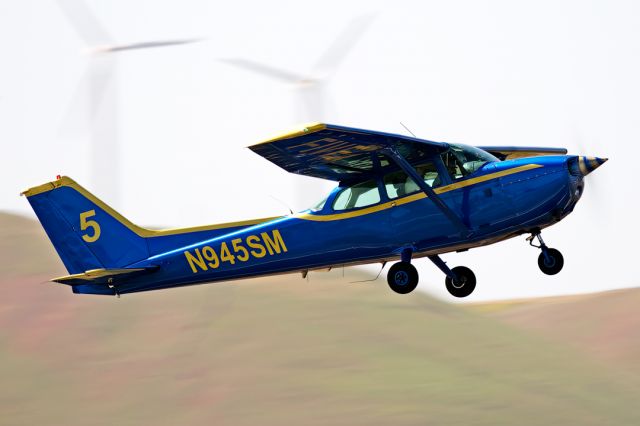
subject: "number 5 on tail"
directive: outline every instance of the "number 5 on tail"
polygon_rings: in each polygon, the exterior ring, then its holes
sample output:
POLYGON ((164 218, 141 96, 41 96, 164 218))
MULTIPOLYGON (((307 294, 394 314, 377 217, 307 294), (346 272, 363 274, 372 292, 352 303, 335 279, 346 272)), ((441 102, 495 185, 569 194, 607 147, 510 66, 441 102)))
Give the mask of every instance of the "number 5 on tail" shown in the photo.
POLYGON ((101 232, 100 226, 96 221, 87 219, 96 215, 95 210, 91 210, 84 212, 80 213, 80 227, 83 231, 89 229, 87 228, 92 228, 93 231, 92 234, 88 233, 83 234, 82 238, 85 242, 92 243, 98 240, 100 236, 101 232))

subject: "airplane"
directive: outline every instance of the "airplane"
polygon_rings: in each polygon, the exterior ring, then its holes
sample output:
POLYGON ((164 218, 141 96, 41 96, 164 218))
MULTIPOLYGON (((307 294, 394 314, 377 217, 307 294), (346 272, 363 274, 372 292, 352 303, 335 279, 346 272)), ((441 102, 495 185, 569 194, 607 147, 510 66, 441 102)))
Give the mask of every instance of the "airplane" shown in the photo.
POLYGON ((456 143, 436 142, 407 136, 320 123, 314 123, 248 148, 288 172, 335 181, 339 184, 313 208, 290 215, 183 229, 151 230, 135 225, 67 176, 23 191, 70 275, 51 280, 71 286, 74 294, 116 295, 190 285, 296 272, 305 277, 309 271, 341 266, 394 262, 387 274, 387 282, 395 293, 406 294, 417 288, 419 277, 412 260, 427 256, 445 275, 445 286, 452 296, 460 298, 470 295, 476 287, 476 278, 471 269, 461 266, 450 268, 439 256, 444 253, 459 252, 495 243, 526 233, 531 246, 539 248, 538 266, 543 273, 554 276, 563 268, 564 260, 561 252, 547 246, 541 236, 542 229, 555 224, 572 212, 584 189, 584 177, 608 160, 604 158, 568 155, 565 148, 525 147, 475 147, 456 143))

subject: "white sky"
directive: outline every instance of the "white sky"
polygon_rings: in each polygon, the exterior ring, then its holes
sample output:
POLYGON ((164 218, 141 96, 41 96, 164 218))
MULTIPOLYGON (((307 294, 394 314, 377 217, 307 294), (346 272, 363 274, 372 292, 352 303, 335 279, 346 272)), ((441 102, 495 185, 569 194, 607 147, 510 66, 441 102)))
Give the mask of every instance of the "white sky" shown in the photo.
MULTIPOLYGON (((178 227, 282 214, 287 210, 272 196, 300 209, 292 193, 293 183, 305 179, 287 174, 243 147, 295 126, 296 91, 291 86, 220 63, 217 58, 241 57, 305 73, 353 18, 372 11, 376 16, 369 28, 325 85, 326 122, 385 131, 404 133, 398 122, 403 120, 419 137, 478 145, 534 145, 567 147, 573 153, 610 157, 610 161, 587 178, 586 193, 573 215, 543 234, 547 243, 565 253, 565 269, 555 277, 545 277, 536 267, 537 252, 521 238, 466 253, 443 256, 452 266, 465 264, 476 272, 479 287, 469 301, 581 292, 639 285, 630 269, 636 260, 637 221, 640 211, 635 178, 640 135, 640 3, 632 1, 448 1, 322 1, 216 2, 200 0, 178 1, 105 1, 89 1, 94 13, 117 42, 125 43, 158 39, 206 37, 206 42, 186 46, 125 52, 117 56, 117 130, 121 154, 120 195, 113 207, 138 224, 178 227)), ((0 74, 0 209, 32 215, 27 201, 17 196, 22 189, 54 179, 56 174, 67 174, 109 202, 104 182, 92 182, 86 117, 72 106, 92 56, 80 53, 87 47, 63 15, 56 1, 0 1, 0 51, 4 52, 0 74)), ((420 259, 421 289, 446 298, 442 274, 429 261, 420 259)), ((317 200, 325 194, 313 184, 317 200)))

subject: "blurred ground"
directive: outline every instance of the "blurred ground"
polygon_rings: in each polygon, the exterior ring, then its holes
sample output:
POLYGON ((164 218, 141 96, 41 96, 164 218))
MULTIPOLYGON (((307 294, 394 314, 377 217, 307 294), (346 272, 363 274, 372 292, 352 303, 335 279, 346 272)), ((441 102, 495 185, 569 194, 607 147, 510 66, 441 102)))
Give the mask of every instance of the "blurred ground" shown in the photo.
POLYGON ((68 288, 45 280, 65 273, 45 235, 36 222, 16 216, 0 214, 0 424, 106 425, 153 424, 279 425, 284 424, 422 424, 639 424, 640 415, 634 405, 640 393, 640 376, 636 361, 638 353, 638 315, 633 311, 640 294, 637 290, 588 296, 466 306, 450 305, 419 293, 403 296, 392 294, 383 282, 348 284, 358 272, 313 274, 309 283, 295 275, 218 284, 131 295, 121 298, 73 295, 68 288))
POLYGON ((617 365, 635 374, 640 374, 640 315, 637 310, 640 305, 640 289, 635 288, 572 296, 564 296, 480 304, 473 306, 477 311, 497 318, 518 327, 552 339, 556 342, 569 344, 578 350, 601 361, 617 365))

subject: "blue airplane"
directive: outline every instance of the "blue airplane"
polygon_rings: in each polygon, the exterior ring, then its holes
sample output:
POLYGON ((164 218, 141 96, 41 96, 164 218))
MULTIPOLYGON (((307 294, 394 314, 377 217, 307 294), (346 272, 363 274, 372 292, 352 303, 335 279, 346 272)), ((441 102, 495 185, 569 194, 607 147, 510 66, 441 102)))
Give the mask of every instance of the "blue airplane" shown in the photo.
POLYGON ((558 222, 571 213, 583 193, 585 177, 608 159, 570 155, 563 148, 519 147, 474 147, 461 144, 437 142, 388 133, 317 123, 248 148, 288 172, 337 181, 339 185, 313 208, 292 215, 184 229, 150 230, 133 224, 68 177, 62 177, 24 192, 70 275, 56 278, 51 281, 70 285, 74 293, 113 295, 300 271, 304 278, 309 270, 381 262, 395 262, 388 271, 387 280, 392 291, 403 294, 411 292, 418 285, 418 274, 411 262, 414 258, 427 257, 446 275, 446 288, 454 297, 467 297, 475 289, 476 279, 471 269, 461 266, 450 269, 438 255, 445 253, 466 251, 527 233, 530 245, 541 249, 537 264, 544 274, 555 275, 563 268, 563 255, 543 242, 541 230, 558 222))

